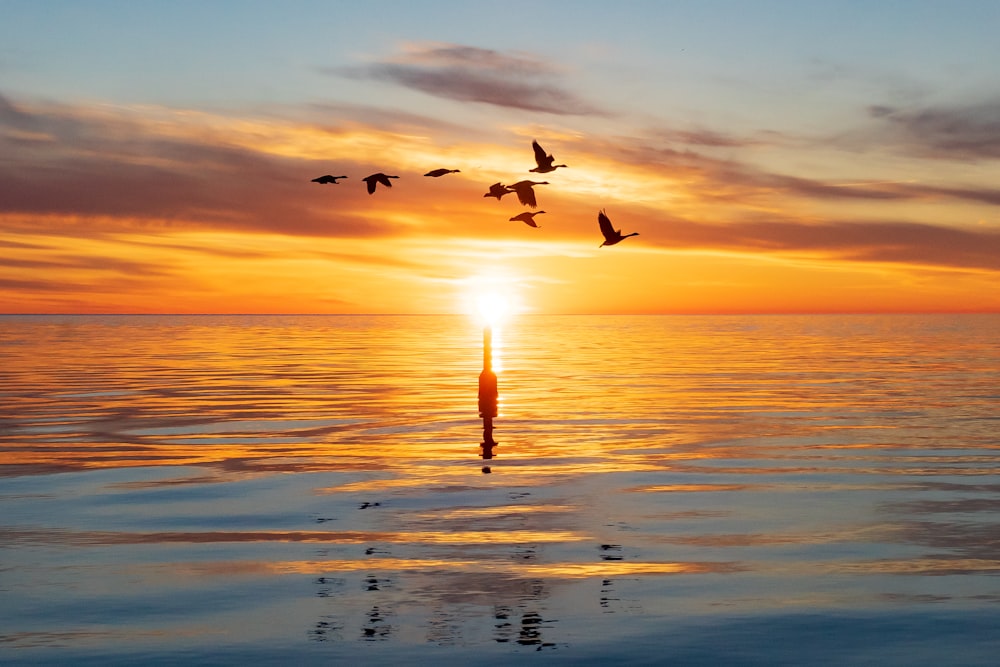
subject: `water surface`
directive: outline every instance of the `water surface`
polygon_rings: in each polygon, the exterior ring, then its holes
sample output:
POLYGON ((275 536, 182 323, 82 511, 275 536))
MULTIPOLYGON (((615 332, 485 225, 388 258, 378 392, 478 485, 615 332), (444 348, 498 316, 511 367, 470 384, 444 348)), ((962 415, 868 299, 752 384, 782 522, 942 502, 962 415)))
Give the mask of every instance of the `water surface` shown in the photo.
POLYGON ((0 319, 0 656, 6 664, 215 663, 503 664, 522 659, 579 664, 994 664, 1000 648, 1000 349, 998 316, 518 317, 494 333, 494 365, 501 387, 495 459, 481 460, 476 381, 482 364, 481 331, 466 317, 7 316, 0 319))

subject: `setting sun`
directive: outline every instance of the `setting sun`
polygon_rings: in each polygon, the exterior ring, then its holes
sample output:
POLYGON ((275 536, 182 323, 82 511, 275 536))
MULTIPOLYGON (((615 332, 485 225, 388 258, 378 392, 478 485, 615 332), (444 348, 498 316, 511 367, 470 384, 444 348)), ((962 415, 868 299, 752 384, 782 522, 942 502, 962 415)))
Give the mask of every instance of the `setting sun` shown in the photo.
POLYGON ((491 291, 480 294, 476 298, 476 309, 479 316, 486 325, 495 326, 501 322, 510 311, 510 303, 508 298, 503 294, 495 291, 491 291))

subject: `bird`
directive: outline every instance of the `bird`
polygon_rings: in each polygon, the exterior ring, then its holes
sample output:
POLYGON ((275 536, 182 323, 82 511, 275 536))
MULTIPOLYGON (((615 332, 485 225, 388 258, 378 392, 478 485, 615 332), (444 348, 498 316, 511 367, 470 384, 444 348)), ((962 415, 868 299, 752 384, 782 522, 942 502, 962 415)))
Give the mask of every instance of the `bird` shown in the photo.
POLYGON ((499 202, 504 195, 507 195, 514 191, 502 183, 498 182, 490 186, 489 191, 482 197, 496 197, 499 202))
POLYGON ((530 172, 543 173, 549 173, 560 167, 568 167, 564 164, 554 165, 554 157, 550 154, 546 154, 545 150, 540 146, 536 140, 533 140, 532 145, 534 152, 534 156, 537 166, 529 170, 530 172))
POLYGON ((395 179, 400 177, 398 176, 392 176, 379 172, 366 177, 363 179, 367 184, 367 190, 369 194, 374 194, 377 184, 381 183, 383 185, 387 187, 393 187, 389 179, 395 179))
POLYGON ((605 210, 601 210, 598 214, 599 227, 606 240, 599 247, 615 245, 620 242, 625 238, 631 236, 640 235, 636 232, 622 235, 620 230, 614 229, 610 220, 607 216, 605 210))
POLYGON ((314 182, 322 184, 338 184, 338 179, 344 179, 348 176, 333 176, 328 174, 314 179, 310 182, 314 182))
POLYGON ((515 191, 521 204, 528 206, 536 209, 537 205, 535 194, 533 190, 534 185, 548 184, 548 182, 536 182, 528 180, 523 180, 508 186, 508 189, 515 191))
POLYGON ((538 228, 538 226, 533 219, 535 215, 546 213, 543 209, 542 211, 532 212, 523 212, 513 217, 509 218, 510 221, 519 221, 523 222, 527 225, 533 227, 538 228))
POLYGON ((430 171, 423 176, 430 177, 439 177, 447 174, 454 173, 460 173, 460 170, 456 169, 450 169, 441 168, 430 171))

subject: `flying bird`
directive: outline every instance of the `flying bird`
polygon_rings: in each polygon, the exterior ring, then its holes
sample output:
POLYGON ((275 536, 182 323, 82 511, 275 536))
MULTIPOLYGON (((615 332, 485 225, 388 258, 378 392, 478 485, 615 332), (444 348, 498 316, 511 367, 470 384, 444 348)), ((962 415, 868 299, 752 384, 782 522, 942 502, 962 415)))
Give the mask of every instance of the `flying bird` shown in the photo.
POLYGON ((632 236, 639 235, 638 232, 622 235, 620 230, 614 229, 610 220, 607 216, 605 210, 601 210, 598 215, 598 220, 600 228, 605 240, 599 247, 615 245, 620 242, 625 238, 632 236))
POLYGON ((460 173, 460 170, 456 169, 450 169, 441 168, 430 171, 423 176, 430 177, 434 177, 436 178, 447 174, 454 173, 460 173))
POLYGON ((328 174, 314 179, 310 182, 314 182, 322 184, 338 184, 338 179, 344 179, 348 176, 333 176, 328 174))
POLYGON ((527 225, 533 227, 538 228, 538 226, 533 219, 535 215, 546 213, 543 209, 542 211, 532 212, 523 212, 513 217, 509 218, 510 221, 519 221, 523 222, 527 225))
POLYGON ((564 164, 554 165, 554 157, 550 154, 546 154, 545 150, 539 145, 537 141, 533 140, 532 145, 534 152, 534 156, 537 166, 529 170, 530 172, 543 173, 549 173, 560 167, 568 167, 564 164))
POLYGON ((528 180, 523 180, 506 187, 511 190, 517 193, 520 203, 535 209, 537 205, 535 194, 532 187, 536 185, 548 184, 548 182, 536 182, 528 180))
POLYGON ((400 177, 398 176, 392 176, 379 172, 366 177, 363 179, 367 184, 367 190, 369 194, 374 194, 377 184, 381 183, 383 185, 387 187, 393 187, 389 179, 395 179, 400 177))
POLYGON ((514 191, 507 186, 499 182, 490 186, 488 192, 482 196, 485 197, 495 197, 499 201, 503 198, 501 197, 514 191))

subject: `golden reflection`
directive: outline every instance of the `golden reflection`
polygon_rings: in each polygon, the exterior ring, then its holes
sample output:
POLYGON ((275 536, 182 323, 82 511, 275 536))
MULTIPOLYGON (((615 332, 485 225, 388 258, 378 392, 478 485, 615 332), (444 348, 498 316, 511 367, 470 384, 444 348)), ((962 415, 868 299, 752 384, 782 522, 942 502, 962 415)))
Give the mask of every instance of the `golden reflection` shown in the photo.
POLYGON ((456 478, 468 479, 467 471, 457 469, 454 474, 450 475, 433 474, 429 475, 415 475, 411 477, 404 477, 393 479, 374 479, 347 483, 332 487, 317 489, 318 493, 338 494, 343 493, 372 492, 383 492, 389 490, 398 490, 420 488, 437 488, 448 485, 449 480, 456 478))
POLYGON ((836 544, 851 542, 877 542, 896 532, 896 527, 890 524, 850 527, 834 530, 826 530, 804 533, 759 533, 737 534, 716 534, 669 536, 658 538, 661 542, 713 547, 743 547, 767 545, 836 544))
POLYGON ((699 492, 730 492, 766 488, 764 485, 728 484, 672 484, 670 485, 658 485, 630 488, 625 490, 632 492, 645 493, 699 492))
POLYGON ((170 567, 177 570, 212 576, 239 574, 316 574, 328 572, 386 571, 390 570, 412 572, 419 571, 440 572, 438 571, 488 573, 522 577, 554 577, 564 579, 578 579, 632 575, 717 574, 741 572, 745 567, 735 562, 645 562, 603 561, 599 563, 568 562, 548 563, 527 563, 504 560, 473 560, 381 558, 374 560, 241 561, 237 563, 227 562, 201 563, 176 563, 170 567))
MULTIPOLYGON (((567 460, 558 457, 566 455, 566 449, 560 449, 554 452, 538 451, 529 444, 511 443, 508 450, 512 458, 503 468, 504 479, 509 484, 529 485, 534 484, 544 485, 579 476, 593 474, 633 472, 662 472, 665 467, 654 462, 646 462, 625 457, 621 459, 605 458, 587 461, 567 460)), ((404 472, 408 475, 390 479, 382 478, 349 482, 335 486, 321 488, 316 492, 331 494, 364 492, 368 493, 412 489, 419 490, 453 488, 457 485, 468 486, 473 484, 466 469, 458 468, 445 472, 431 468, 422 471, 419 466, 414 465, 404 472)), ((621 490, 634 492, 691 491, 739 491, 738 485, 675 485, 671 487, 637 487, 621 490), (674 488, 686 486, 693 488, 674 488)), ((744 485, 744 489, 761 488, 744 485)))
POLYGON ((573 512, 577 507, 569 505, 554 505, 534 504, 529 507, 522 505, 511 505, 452 509, 433 512, 422 512, 414 514, 414 518, 423 518, 445 520, 493 518, 515 515, 522 516, 527 514, 573 512))
POLYGON ((150 532, 78 531, 10 528, 0 530, 0 536, 10 543, 27 544, 49 544, 54 543, 93 546, 98 545, 186 543, 289 542, 313 542, 354 544, 375 542, 405 544, 497 544, 579 542, 591 539, 589 535, 570 531, 548 530, 433 531, 380 532, 358 531, 218 531, 150 532))

